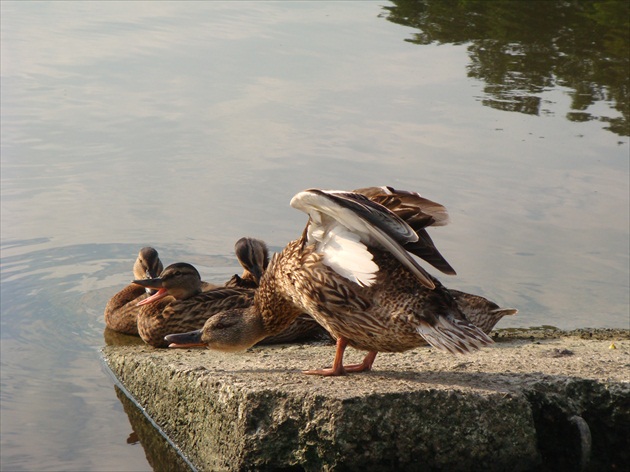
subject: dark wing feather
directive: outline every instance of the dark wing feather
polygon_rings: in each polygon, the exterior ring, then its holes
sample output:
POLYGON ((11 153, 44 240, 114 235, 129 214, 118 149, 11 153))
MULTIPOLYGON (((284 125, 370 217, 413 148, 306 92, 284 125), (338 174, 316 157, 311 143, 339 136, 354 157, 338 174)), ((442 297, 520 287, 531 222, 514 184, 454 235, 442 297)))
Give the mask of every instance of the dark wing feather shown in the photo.
POLYGON ((360 194, 352 192, 329 191, 325 191, 317 189, 311 189, 307 191, 326 196, 341 206, 349 209, 374 226, 380 229, 397 241, 402 244, 409 242, 415 242, 418 238, 413 229, 402 219, 386 207, 360 194))
POLYGON ((384 186, 358 189, 354 191, 364 196, 370 200, 385 207, 407 223, 416 233, 418 237, 417 241, 404 243, 403 247, 408 251, 424 260, 446 274, 455 275, 455 271, 437 249, 425 228, 429 226, 439 226, 448 224, 448 213, 445 206, 427 199, 414 192, 405 191, 384 186))
POLYGON ((422 229, 417 232, 419 239, 416 243, 408 243, 404 245, 405 249, 424 260, 442 272, 451 275, 456 275, 456 271, 441 254, 435 246, 432 240, 426 230, 422 229))

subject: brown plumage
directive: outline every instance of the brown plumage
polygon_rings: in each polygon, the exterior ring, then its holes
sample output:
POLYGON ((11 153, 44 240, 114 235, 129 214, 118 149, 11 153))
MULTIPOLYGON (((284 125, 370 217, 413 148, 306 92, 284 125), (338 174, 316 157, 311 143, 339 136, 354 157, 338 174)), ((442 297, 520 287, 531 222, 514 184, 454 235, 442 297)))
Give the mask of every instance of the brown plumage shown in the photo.
POLYGON ((140 308, 138 312, 137 321, 139 335, 146 343, 156 347, 168 347, 168 343, 163 339, 169 333, 194 330, 202 327, 207 319, 215 313, 224 311, 230 308, 246 308, 252 304, 254 291, 246 288, 217 288, 205 291, 201 290, 201 279, 198 272, 192 265, 185 263, 177 263, 169 266, 162 272, 158 278, 134 280, 134 284, 143 287, 158 290, 156 294, 140 302, 140 308))
MULTIPOLYGON (((218 285, 207 282, 201 280, 201 291, 207 291, 222 287, 241 288, 256 288, 261 276, 268 264, 268 250, 266 245, 263 241, 252 238, 240 238, 235 245, 235 253, 239 262, 243 268, 242 276, 235 275, 223 285, 218 285)), ((147 291, 139 285, 131 283, 111 298, 105 308, 104 315, 106 326, 115 331, 132 335, 138 335, 137 318, 140 309, 137 304, 148 297, 147 291)), ((163 266, 156 250, 151 247, 144 247, 140 251, 133 267, 134 279, 155 278, 162 272, 163 266)))
MULTIPOLYGON (((389 186, 360 188, 353 191, 367 197, 371 200, 384 206, 402 219, 414 229, 419 238, 418 242, 405 244, 405 249, 428 262, 446 274, 455 275, 455 271, 439 252, 427 232, 425 228, 429 226, 443 226, 449 223, 448 212, 444 206, 420 196, 418 193, 395 189, 389 186)), ((516 314, 518 310, 511 308, 501 308, 495 303, 480 296, 452 289, 448 289, 460 310, 468 320, 488 335, 502 317, 516 314)))
MULTIPOLYGON (((137 320, 137 315, 139 311, 137 304, 148 296, 146 290, 142 287, 135 284, 130 284, 110 299, 105 308, 104 315, 106 326, 115 331, 132 335, 138 335, 137 320)), ((157 251, 151 247, 145 247, 140 250, 133 267, 134 279, 151 278, 156 277, 163 271, 163 266, 157 251)))
POLYGON ((364 195, 372 201, 382 205, 406 222, 416 233, 419 241, 403 245, 406 250, 423 259, 444 273, 451 275, 456 275, 455 271, 437 249, 425 228, 429 226, 443 226, 449 223, 448 212, 444 206, 420 196, 418 193, 395 189, 389 186, 371 187, 354 190, 354 192, 364 195))
POLYGON ((468 320, 487 334, 489 334, 498 322, 505 316, 515 315, 519 310, 512 308, 501 308, 495 303, 481 296, 468 293, 453 289, 449 289, 450 294, 454 299, 458 307, 468 320))
MULTIPOLYGON (((255 289, 239 287, 222 287, 202 292, 199 273, 192 265, 185 263, 175 263, 166 268, 158 278, 137 280, 133 282, 144 287, 158 290, 155 295, 141 302, 137 323, 140 336, 145 342, 155 347, 168 347, 169 343, 164 339, 167 334, 187 332, 201 328, 207 320, 217 313, 229 310, 249 308, 253 303, 255 289)), ((324 330, 311 318, 298 317, 288 328, 276 336, 260 341, 267 344, 294 341, 319 334, 324 330)), ((176 347, 188 347, 196 343, 180 341, 176 347)))
MULTIPOLYGON (((195 336, 211 349, 234 350, 249 347, 264 337, 281 332, 302 312, 308 313, 338 341, 333 368, 306 371, 310 374, 340 375, 346 372, 369 370, 378 352, 400 352, 420 346, 427 342, 438 349, 454 353, 469 353, 493 342, 486 334, 467 320, 449 291, 419 266, 406 250, 405 244, 419 243, 421 224, 413 228, 402 219, 382 205, 357 192, 337 192, 312 189, 296 194, 290 205, 309 213, 309 221, 301 237, 287 245, 282 252, 274 257, 262 278, 251 308, 230 310, 213 316, 195 336), (360 365, 343 366, 343 353, 347 345, 369 352, 360 365)), ((168 336, 169 341, 178 342, 178 335, 168 336)), ((425 220, 427 225, 432 224, 433 217, 425 220)))
MULTIPOLYGON (((245 237, 238 240, 235 245, 235 253, 244 270, 242 276, 234 275, 226 285, 227 287, 258 288, 261 278, 269 263, 269 252, 265 241, 245 237)), ((291 343, 301 341, 323 340, 330 339, 329 334, 308 314, 303 313, 299 316, 286 328, 278 334, 264 338, 259 344, 272 344, 291 343)))
POLYGON ((260 280, 269 263, 269 253, 266 243, 257 239, 244 237, 235 242, 235 253, 240 263, 244 270, 241 276, 235 274, 225 285, 226 287, 257 288, 260 280))

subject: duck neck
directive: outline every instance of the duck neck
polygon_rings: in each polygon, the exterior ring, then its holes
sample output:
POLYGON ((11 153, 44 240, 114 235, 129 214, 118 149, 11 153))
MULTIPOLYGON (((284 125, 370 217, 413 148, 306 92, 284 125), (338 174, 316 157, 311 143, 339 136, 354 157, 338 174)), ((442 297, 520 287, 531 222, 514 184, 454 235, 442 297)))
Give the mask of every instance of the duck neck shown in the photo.
POLYGON ((268 268, 261 278, 260 285, 255 294, 253 309, 259 316, 263 325, 262 328, 267 336, 278 334, 286 328, 304 311, 293 303, 283 287, 287 282, 288 264, 292 259, 294 241, 272 260, 268 268))
POLYGON ((278 293, 270 293, 264 292, 259 289, 256 293, 254 301, 254 307, 259 319, 262 324, 262 329, 266 337, 278 334, 288 327, 302 312, 300 309, 278 293))

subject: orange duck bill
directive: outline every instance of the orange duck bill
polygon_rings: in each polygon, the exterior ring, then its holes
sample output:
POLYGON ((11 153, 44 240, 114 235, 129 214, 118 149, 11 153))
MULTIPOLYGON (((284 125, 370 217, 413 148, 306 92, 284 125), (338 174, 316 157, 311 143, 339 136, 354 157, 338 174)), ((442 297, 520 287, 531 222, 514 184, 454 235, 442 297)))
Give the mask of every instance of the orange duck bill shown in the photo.
POLYGON ((142 286, 148 289, 158 290, 149 297, 139 302, 136 306, 140 306, 152 303, 162 298, 166 297, 168 293, 167 289, 163 287, 163 279, 159 278, 133 280, 132 283, 142 286))
POLYGON ((168 347, 171 348, 204 347, 207 345, 202 341, 202 336, 203 330, 201 329, 189 332, 178 334, 170 334, 165 336, 165 340, 170 343, 168 347))

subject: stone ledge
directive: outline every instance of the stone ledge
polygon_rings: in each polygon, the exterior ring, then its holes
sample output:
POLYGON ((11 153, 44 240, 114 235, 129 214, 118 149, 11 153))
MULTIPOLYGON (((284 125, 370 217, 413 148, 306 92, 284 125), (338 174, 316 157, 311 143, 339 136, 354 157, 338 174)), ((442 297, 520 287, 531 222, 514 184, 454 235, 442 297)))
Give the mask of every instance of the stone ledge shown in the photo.
MULTIPOLYGON (((299 370, 331 365, 335 346, 321 344, 255 348, 243 354, 223 354, 205 350, 159 350, 143 346, 108 346, 102 351, 107 364, 126 389, 199 470, 511 470, 622 468, 630 459, 630 331, 591 330, 588 336, 557 332, 534 336, 530 333, 499 335, 495 346, 467 357, 448 356, 426 347, 399 354, 379 354, 372 372, 333 378, 305 376, 299 370)), ((361 360, 363 353, 348 349, 347 363, 361 360)))

